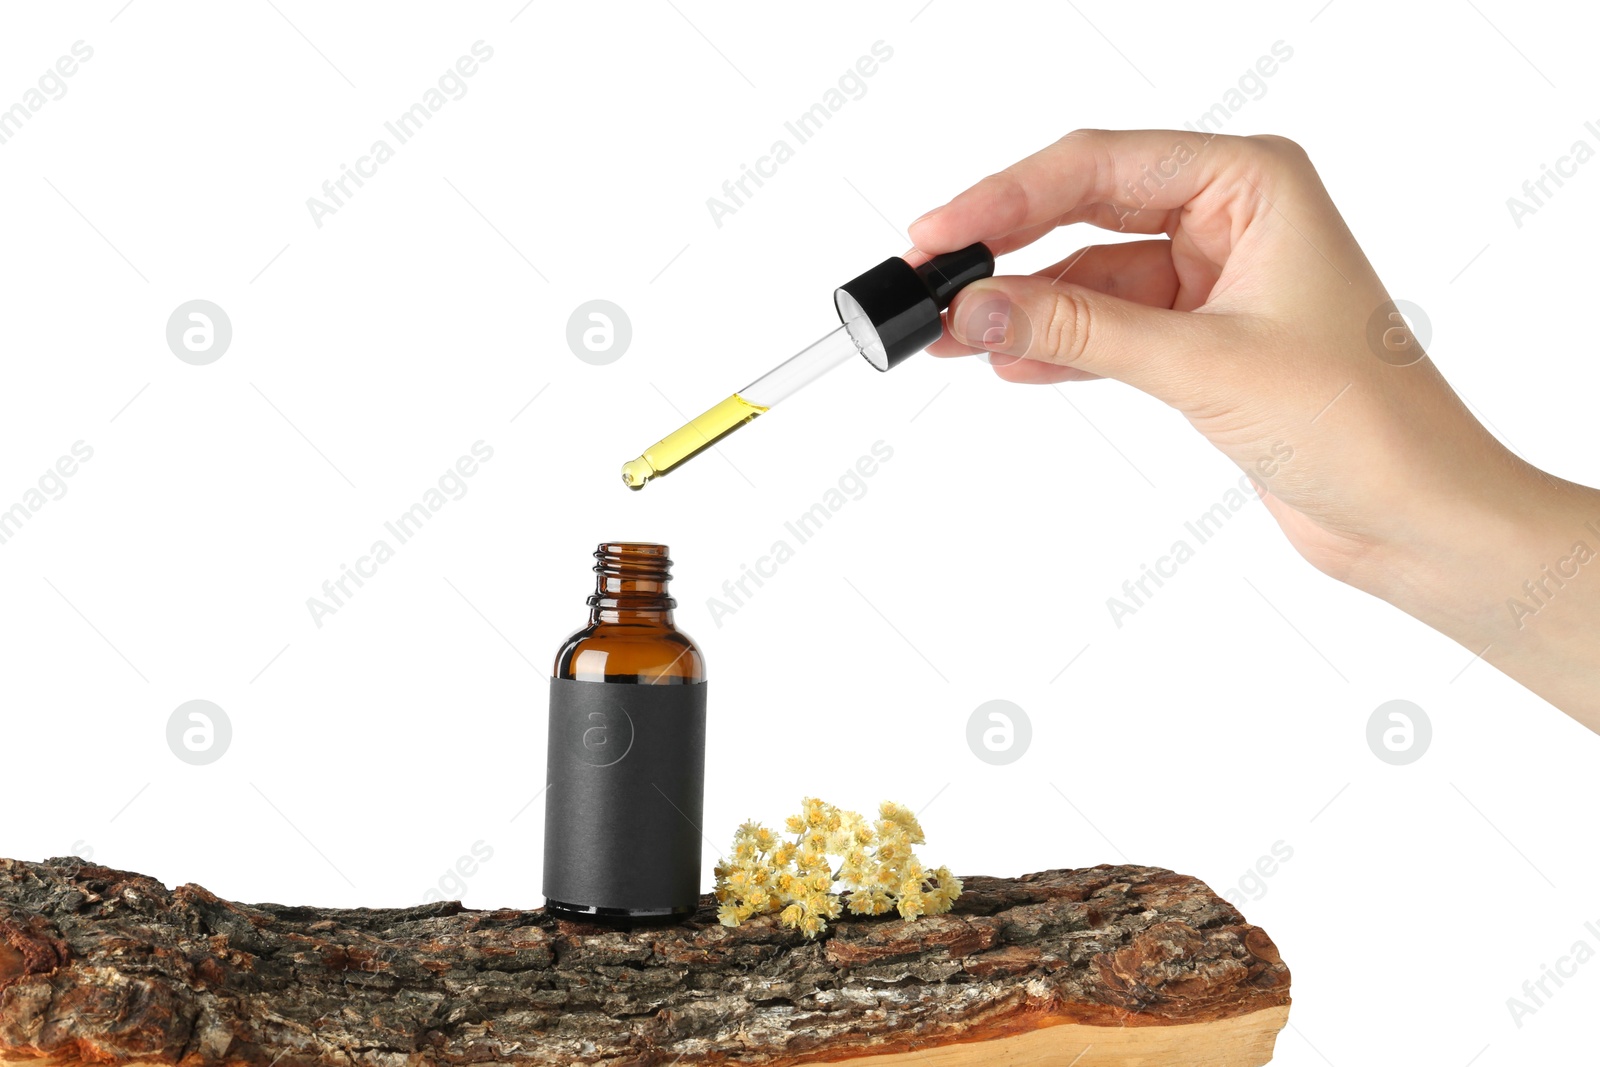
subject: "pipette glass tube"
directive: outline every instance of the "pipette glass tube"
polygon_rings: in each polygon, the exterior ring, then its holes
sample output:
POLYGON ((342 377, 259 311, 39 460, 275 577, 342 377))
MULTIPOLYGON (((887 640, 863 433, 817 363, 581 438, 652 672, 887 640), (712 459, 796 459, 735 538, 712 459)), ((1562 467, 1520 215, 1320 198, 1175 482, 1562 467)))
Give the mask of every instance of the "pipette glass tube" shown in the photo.
POLYGON ((632 489, 640 489, 651 479, 665 474, 754 419, 830 370, 861 352, 847 325, 841 325, 788 360, 654 444, 638 457, 624 464, 622 471, 624 482, 632 489))
POLYGON ((884 372, 940 337, 941 314, 957 291, 972 281, 992 275, 995 261, 989 249, 981 243, 934 257, 917 267, 893 256, 835 290, 834 298, 841 325, 802 351, 651 446, 622 467, 623 482, 635 491, 692 458, 856 354, 884 372))

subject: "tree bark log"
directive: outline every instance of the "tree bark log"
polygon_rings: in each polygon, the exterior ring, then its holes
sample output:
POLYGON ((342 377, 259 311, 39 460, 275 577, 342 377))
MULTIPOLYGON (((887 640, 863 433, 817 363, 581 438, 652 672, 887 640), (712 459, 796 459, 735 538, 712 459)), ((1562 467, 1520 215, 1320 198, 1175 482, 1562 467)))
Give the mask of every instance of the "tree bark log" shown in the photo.
POLYGON ((502 1064, 690 1065, 899 1064, 1262 1064, 1287 1017, 1290 975, 1271 939, 1197 879, 1152 867, 1114 866, 1049 871, 1013 879, 971 877, 952 914, 917 920, 843 918, 812 942, 764 917, 734 929, 718 926, 709 896, 690 923, 622 932, 554 920, 538 910, 469 911, 454 901, 404 909, 338 909, 230 903, 193 884, 170 890, 149 877, 62 858, 39 864, 0 859, 0 1062, 322 1067, 502 1064))

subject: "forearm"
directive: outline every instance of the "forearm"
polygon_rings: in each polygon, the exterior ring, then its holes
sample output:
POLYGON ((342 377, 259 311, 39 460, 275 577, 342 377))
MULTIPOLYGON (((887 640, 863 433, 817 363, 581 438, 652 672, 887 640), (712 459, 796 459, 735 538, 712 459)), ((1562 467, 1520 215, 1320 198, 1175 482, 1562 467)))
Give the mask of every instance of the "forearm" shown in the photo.
POLYGON ((1437 507, 1436 528, 1413 548, 1397 551, 1385 588, 1371 590, 1451 638, 1596 732, 1600 732, 1600 491, 1554 479, 1518 461, 1519 473, 1491 494, 1449 502, 1437 507))

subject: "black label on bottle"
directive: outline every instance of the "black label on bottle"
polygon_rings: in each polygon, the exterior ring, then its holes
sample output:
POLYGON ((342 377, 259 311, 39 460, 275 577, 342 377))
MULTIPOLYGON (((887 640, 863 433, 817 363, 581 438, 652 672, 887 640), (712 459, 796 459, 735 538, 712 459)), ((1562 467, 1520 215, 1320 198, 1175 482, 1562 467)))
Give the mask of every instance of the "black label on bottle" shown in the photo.
POLYGON ((660 685, 594 682, 555 678, 550 689, 543 894, 549 899, 576 906, 650 911, 696 907, 700 894, 705 738, 706 683, 660 685))

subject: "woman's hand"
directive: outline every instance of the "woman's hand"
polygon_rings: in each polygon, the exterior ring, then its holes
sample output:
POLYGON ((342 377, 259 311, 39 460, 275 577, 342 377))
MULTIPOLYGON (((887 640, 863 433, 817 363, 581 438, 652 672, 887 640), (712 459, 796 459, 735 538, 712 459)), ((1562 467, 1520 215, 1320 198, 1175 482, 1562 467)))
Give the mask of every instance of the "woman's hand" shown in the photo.
POLYGON ((1171 405, 1258 483, 1266 505, 1295 548, 1321 571, 1393 603, 1472 648, 1595 729, 1600 725, 1600 562, 1574 577, 1522 617, 1508 604, 1588 533, 1587 547, 1600 555, 1600 493, 1555 480, 1515 457, 1481 426, 1420 349, 1299 146, 1282 138, 1213 136, 1175 131, 1079 131, 973 186, 912 224, 913 262, 982 240, 999 256, 1074 221, 1160 239, 1086 247, 1038 274, 987 279, 964 288, 946 314, 946 335, 929 350, 938 356, 985 352, 1000 377, 1017 383, 1051 383, 1098 377, 1118 378, 1171 405))

